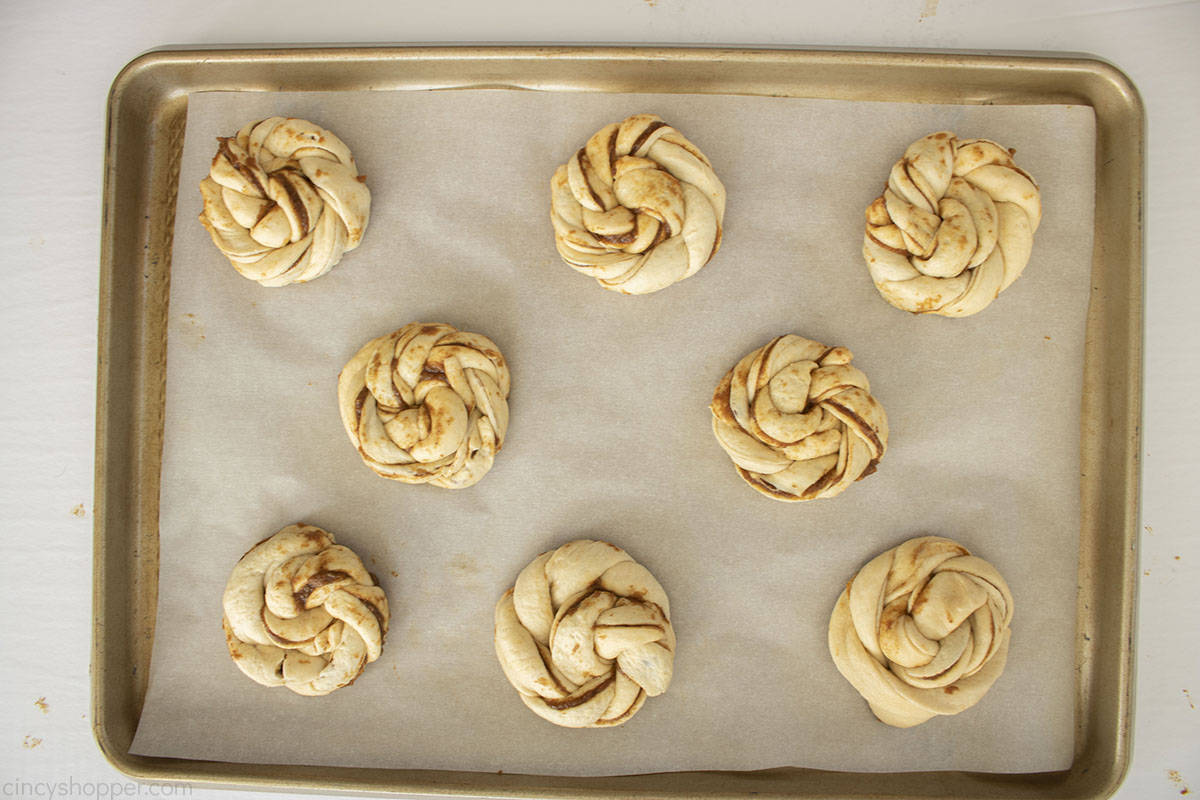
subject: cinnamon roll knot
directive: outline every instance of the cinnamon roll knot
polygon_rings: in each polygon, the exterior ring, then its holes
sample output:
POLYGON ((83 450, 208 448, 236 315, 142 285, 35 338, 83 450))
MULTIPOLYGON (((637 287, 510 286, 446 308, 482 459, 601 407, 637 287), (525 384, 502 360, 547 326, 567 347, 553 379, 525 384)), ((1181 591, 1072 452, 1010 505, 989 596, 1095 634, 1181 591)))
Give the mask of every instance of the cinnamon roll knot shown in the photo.
POLYGON ((606 542, 577 539, 538 557, 517 576, 515 586, 504 594, 495 609, 495 649, 505 675, 528 707, 545 719, 565 727, 600 727, 621 725, 642 707, 646 697, 665 693, 672 677, 675 643, 667 595, 654 577, 623 550, 606 542))
POLYGON ((296 693, 311 696, 323 695, 354 682, 368 663, 376 660, 381 653, 390 618, 386 596, 352 550, 335 543, 333 535, 312 525, 292 524, 251 548, 234 567, 223 594, 223 626, 229 652, 242 672, 257 682, 270 687, 284 686, 296 693))
POLYGON ((719 382, 711 406, 714 434, 744 480, 761 493, 778 500, 797 501, 836 496, 854 482, 874 472, 887 447, 888 425, 884 409, 871 394, 867 376, 851 364, 852 353, 844 347, 831 347, 791 334, 776 338, 742 358, 719 382))
POLYGON ((938 715, 954 715, 976 704, 999 677, 1006 663, 1014 602, 1007 584, 991 563, 970 554, 966 548, 950 539, 929 536, 912 539, 873 558, 855 575, 837 601, 829 625, 828 644, 837 669, 867 701, 876 718, 895 727, 912 727, 938 715))
POLYGON ((558 167, 551 181, 552 217, 557 249, 564 261, 578 271, 596 279, 604 288, 627 294, 653 293, 698 272, 712 257, 720 246, 726 192, 706 156, 678 131, 653 114, 639 114, 600 129, 567 163, 558 167))
POLYGON ((383 477, 409 483, 428 483, 453 490, 473 485, 487 473, 503 443, 509 420, 507 399, 510 387, 509 367, 494 342, 481 334, 460 331, 447 324, 411 323, 396 331, 369 341, 347 364, 338 377, 338 403, 345 429, 367 466, 383 477))
POLYGON ((1011 151, 987 139, 960 139, 946 131, 928 135, 910 145, 892 169, 884 193, 867 207, 863 252, 874 285, 889 303, 906 311, 960 317, 978 313, 1019 277, 1030 257, 1034 235, 1042 215, 1040 189, 1032 177, 1014 164, 1011 151))
POLYGON ((358 247, 368 225, 371 195, 346 144, 334 134, 306 120, 273 117, 244 126, 234 137, 221 138, 208 176, 200 184, 204 207, 200 220, 216 245, 240 274, 270 288, 314 280, 334 268, 344 253, 358 247))

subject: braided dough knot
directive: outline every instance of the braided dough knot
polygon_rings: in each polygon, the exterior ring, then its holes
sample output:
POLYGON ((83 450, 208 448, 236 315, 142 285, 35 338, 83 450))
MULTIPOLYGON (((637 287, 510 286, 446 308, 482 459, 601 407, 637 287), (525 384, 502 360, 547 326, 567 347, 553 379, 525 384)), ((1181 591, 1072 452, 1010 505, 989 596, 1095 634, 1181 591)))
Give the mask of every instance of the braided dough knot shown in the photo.
POLYGON ((836 496, 855 481, 873 473, 886 448, 888 436, 887 416, 871 393, 866 375, 851 365, 852 353, 844 347, 831 347, 791 334, 776 338, 743 358, 718 384, 711 407, 714 434, 742 476, 753 488, 777 500, 794 501, 836 496))
POLYGON ((335 543, 333 535, 311 525, 295 524, 285 528, 249 550, 234 567, 223 595, 223 626, 230 655, 243 673, 265 686, 284 686, 301 695, 324 695, 353 682, 368 663, 380 657, 390 615, 385 594, 352 551, 335 543))
POLYGON ((505 360, 492 340, 479 334, 460 331, 447 324, 412 323, 395 332, 369 341, 348 363, 339 376, 339 407, 346 431, 366 464, 379 475, 407 483, 428 483, 445 488, 463 488, 474 484, 490 470, 496 453, 501 449, 509 420, 507 400, 511 379, 505 360))
POLYGON ((879 720, 897 727, 911 727, 938 715, 955 715, 977 703, 1000 675, 1006 662, 1014 603, 1007 584, 994 567, 954 541, 938 537, 914 538, 872 559, 857 574, 838 599, 829 624, 829 648, 839 672, 859 691, 879 720))
POLYGON ((547 720, 566 727, 602 727, 623 724, 641 707, 647 696, 656 696, 666 691, 672 677, 675 642, 667 597, 657 580, 623 550, 606 542, 578 539, 539 556, 519 574, 514 587, 506 592, 495 609, 495 648, 504 673, 529 708, 547 720))
POLYGON ((978 313, 1019 277, 1031 255, 1033 236, 1041 220, 1040 189, 1032 177, 1014 164, 1011 151, 987 139, 960 139, 945 131, 931 134, 913 143, 892 169, 884 193, 867 208, 863 252, 875 286, 889 303, 906 311, 959 317, 978 313))
POLYGON ((200 184, 204 207, 200 219, 215 243, 241 275, 272 288, 312 280, 328 272, 341 258, 343 253, 357 248, 365 232, 370 214, 370 194, 346 145, 336 135, 308 121, 294 118, 272 117, 243 127, 233 138, 221 138, 209 174, 200 184))
POLYGON ((577 271, 595 278, 603 287, 626 294, 647 294, 661 289, 698 272, 720 248, 726 191, 703 153, 685 137, 654 114, 639 114, 600 129, 566 164, 559 166, 551 181, 552 215, 557 249, 564 260, 577 271))

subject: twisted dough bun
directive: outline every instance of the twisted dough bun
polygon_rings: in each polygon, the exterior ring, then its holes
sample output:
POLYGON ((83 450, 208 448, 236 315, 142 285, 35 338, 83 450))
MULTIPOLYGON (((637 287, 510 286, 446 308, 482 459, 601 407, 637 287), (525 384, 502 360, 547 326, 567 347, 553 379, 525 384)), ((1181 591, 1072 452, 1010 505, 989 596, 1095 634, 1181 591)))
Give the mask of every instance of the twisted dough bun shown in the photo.
POLYGON ((503 443, 509 419, 507 400, 511 382, 508 367, 496 344, 480 334, 459 331, 450 325, 411 323, 397 331, 371 340, 350 360, 339 375, 338 390, 339 406, 345 429, 366 464, 379 475, 407 483, 428 483, 445 488, 463 488, 474 484, 487 473, 503 443))
POLYGON ((896 727, 912 727, 938 715, 954 715, 976 704, 1001 674, 1007 657, 1014 603, 1009 588, 995 568, 952 540, 938 537, 913 538, 871 560, 862 568, 839 597, 830 621, 828 644, 838 670, 867 701, 878 720, 896 727))
POLYGON ((518 575, 515 586, 504 594, 495 610, 495 649, 504 673, 526 705, 541 717, 564 727, 600 727, 621 725, 636 713, 647 697, 665 692, 672 677, 675 641, 666 594, 654 577, 620 548, 602 541, 575 540, 539 556, 518 575))
POLYGON ((639 114, 600 129, 567 163, 558 167, 551 181, 552 204, 551 219, 554 226, 557 249, 564 260, 577 271, 595 278, 603 287, 626 294, 644 294, 657 291, 698 272, 716 252, 720 244, 726 191, 702 151, 654 114, 639 114))
POLYGON ((888 434, 887 416, 871 393, 866 375, 850 364, 853 354, 845 347, 831 347, 791 334, 776 338, 763 347, 746 355, 718 384, 711 406, 714 434, 742 476, 751 486, 775 500, 796 501, 836 496, 852 483, 874 472, 886 449, 888 434))
POLYGON ((301 695, 322 696, 353 682, 368 664, 380 656, 390 616, 385 594, 352 551, 335 543, 333 535, 311 525, 293 524, 252 547, 234 567, 223 594, 223 625, 229 652, 241 671, 260 684, 273 687, 282 685, 301 695))
POLYGON ((890 304, 906 311, 960 317, 978 313, 1019 277, 1030 257, 1033 236, 1041 219, 1040 189, 1032 177, 1013 163, 1012 152, 991 141, 983 139, 958 140, 952 133, 942 131, 913 142, 892 169, 885 192, 867 208, 863 253, 876 288, 890 304))
POLYGON ((370 194, 346 145, 336 135, 308 121, 294 118, 272 117, 243 127, 233 138, 221 138, 209 175, 199 184, 205 207, 199 218, 216 245, 240 274, 265 286, 275 287, 310 281, 330 271, 345 252, 357 248, 365 232, 370 214, 370 194))

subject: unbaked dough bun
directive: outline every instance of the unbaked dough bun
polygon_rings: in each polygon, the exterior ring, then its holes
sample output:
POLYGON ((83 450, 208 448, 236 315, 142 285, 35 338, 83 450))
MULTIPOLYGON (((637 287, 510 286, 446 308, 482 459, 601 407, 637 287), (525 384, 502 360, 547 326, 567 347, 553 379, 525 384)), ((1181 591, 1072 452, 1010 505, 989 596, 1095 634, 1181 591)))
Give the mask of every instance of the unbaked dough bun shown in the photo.
POLYGON ((844 491, 850 484, 874 472, 888 445, 888 422, 883 408, 870 392, 868 377, 850 363, 854 355, 845 347, 831 347, 790 333, 774 339, 743 357, 718 383, 711 406, 714 434, 744 480, 761 493, 778 500, 798 501, 832 497, 844 491))
POLYGON ((695 274, 712 258, 720 245, 726 192, 706 156, 679 132, 654 114, 639 114, 601 128, 567 163, 558 167, 551 181, 552 217, 557 249, 564 261, 578 271, 596 279, 604 288, 627 294, 649 294, 695 274))
POLYGON ((1034 234, 1041 220, 1040 188, 1032 177, 1013 162, 1013 152, 987 139, 960 139, 945 130, 924 137, 910 145, 901 159, 893 166, 884 193, 867 207, 863 252, 871 276, 880 294, 893 306, 910 312, 962 317, 980 312, 1019 277, 1030 258, 1034 234))
POLYGON ((505 437, 509 416, 507 400, 511 379, 506 361, 493 341, 480 334, 460 331, 448 324, 410 323, 397 331, 371 340, 356 353, 339 374, 338 401, 344 428, 366 464, 379 475, 406 483, 427 483, 452 490, 473 485, 489 471, 505 437))
POLYGON ((999 677, 1006 664, 1014 602, 1007 583, 990 563, 970 554, 966 548, 950 539, 929 536, 912 539, 875 557, 859 570, 837 601, 829 624, 828 645, 838 670, 866 700, 877 718, 891 726, 909 727, 923 723, 936 715, 954 715, 976 704, 999 677))
POLYGON ((243 673, 264 686, 284 686, 301 695, 324 695, 352 683, 367 665, 380 657, 390 616, 386 596, 354 552, 335 543, 333 535, 315 526, 294 523, 254 546, 234 566, 223 595, 223 626, 230 655, 243 673))
POLYGON ((495 649, 505 675, 528 707, 548 721, 566 727, 603 727, 623 724, 639 710, 647 697, 665 693, 672 678, 675 642, 667 596, 657 580, 623 550, 607 542, 577 539, 538 557, 519 574, 513 587, 505 593, 495 608, 495 649))
POLYGON ((367 228, 370 211, 370 193, 347 146, 334 134, 304 119, 273 117, 244 126, 234 137, 222 137, 208 176, 200 184, 204 207, 200 220, 216 245, 240 274, 270 288, 314 280, 334 268, 344 253, 358 247, 367 228))

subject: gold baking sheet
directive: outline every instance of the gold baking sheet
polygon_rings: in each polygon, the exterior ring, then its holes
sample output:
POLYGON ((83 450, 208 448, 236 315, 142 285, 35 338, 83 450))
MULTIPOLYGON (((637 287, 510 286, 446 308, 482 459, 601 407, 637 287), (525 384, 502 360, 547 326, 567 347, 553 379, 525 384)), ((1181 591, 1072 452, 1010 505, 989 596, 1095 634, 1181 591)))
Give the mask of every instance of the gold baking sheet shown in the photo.
MULTIPOLYGON (((813 95, 801 82, 788 88, 779 88, 772 91, 755 90, 754 88, 745 88, 745 84, 736 88, 724 88, 717 90, 724 94, 757 94, 787 94, 804 96, 833 97, 841 97, 838 95, 823 95, 819 94, 813 95)), ((468 79, 463 79, 463 84, 470 85, 510 85, 515 84, 520 85, 524 85, 524 81, 516 78, 506 80, 487 80, 487 82, 481 82, 481 80, 472 80, 468 79)), ((676 84, 665 90, 672 91, 712 91, 707 84, 703 83, 699 85, 686 83, 681 83, 677 80, 676 84)), ((1081 556, 1084 572, 1088 572, 1088 546, 1086 530, 1088 523, 1088 513, 1085 513, 1084 526, 1081 532, 1082 541, 1084 544, 1081 549, 1081 556)), ((1087 102, 1097 111, 1098 131, 1098 151, 1104 152, 1103 131, 1102 113, 1097 103, 1091 102, 1087 102)), ((625 64, 621 59, 615 59, 612 65, 602 65, 594 70, 595 74, 604 74, 607 80, 614 72, 619 73, 616 67, 625 64), (606 66, 611 68, 603 68, 606 66)), ((508 54, 510 57, 522 53, 530 56, 530 60, 537 62, 540 66, 545 66, 547 61, 544 59, 541 60, 533 54, 539 53, 538 50, 505 50, 497 53, 508 54)), ((420 784, 422 783, 403 783, 393 788, 408 790, 431 790, 431 786, 436 786, 436 784, 430 783, 420 784)), ((380 83, 378 79, 370 84, 374 88, 402 88, 407 85, 403 80, 391 82, 384 82, 380 83)), ((1083 453, 1085 466, 1085 475, 1087 472, 1088 445, 1089 447, 1088 438, 1087 411, 1087 404, 1085 404, 1085 415, 1084 438, 1085 440, 1083 453)), ((789 53, 785 53, 777 54, 757 54, 761 58, 767 58, 767 56, 774 55, 786 62, 791 58, 803 54, 789 53)), ((727 67, 739 61, 735 59, 728 61, 722 60, 721 74, 723 83, 726 78, 727 67)), ((349 89, 358 88, 362 88, 363 84, 341 84, 343 85, 325 86, 323 88, 349 89)), ((535 88, 540 88, 544 85, 548 88, 553 88, 553 86, 563 86, 563 76, 558 76, 556 82, 552 84, 542 84, 536 85, 535 88)), ((1088 376, 1087 380, 1091 380, 1092 368, 1092 353, 1088 353, 1087 360, 1087 368, 1088 376)), ((483 788, 476 782, 476 792, 496 793, 498 790, 491 788, 483 788)), ((875 100, 882 100, 887 97, 887 100, 897 100, 895 95, 885 97, 863 97, 857 95, 853 97, 862 100, 865 98, 875 98, 875 100)), ((1069 97, 1064 100, 1057 100, 1051 102, 1073 102, 1077 103, 1081 102, 1078 97, 1071 98, 1069 97)), ((1085 507, 1090 511, 1090 504, 1087 499, 1087 487, 1085 481, 1084 502, 1085 507)), ((699 70, 701 71, 701 77, 704 77, 700 65, 692 64, 691 67, 692 74, 699 70)), ((208 86, 199 86, 200 89, 209 88, 223 88, 228 84, 219 84, 208 86)), ((690 794, 692 790, 685 788, 687 784, 680 784, 680 791, 684 794, 690 794)), ((676 50, 668 50, 668 52, 662 52, 662 54, 672 55, 682 55, 683 53, 676 50)), ((1103 242, 1097 239, 1097 252, 1103 252, 1103 242)), ((443 62, 442 67, 457 66, 458 62, 443 62)), ((603 784, 595 781, 588 784, 588 788, 595 788, 603 784)), ((163 193, 163 197, 168 197, 173 193, 174 187, 172 186, 168 191, 163 193)), ((420 83, 417 85, 455 85, 452 82, 448 83, 444 82, 439 84, 430 84, 420 83)), ((595 89, 605 89, 613 91, 618 89, 611 89, 607 86, 591 86, 595 89)), ((714 60, 719 56, 713 52, 700 52, 711 56, 714 60)), ((756 54, 743 54, 743 58, 751 60, 756 54)), ((1100 219, 1100 201, 1098 197, 1097 214, 1097 219, 1100 219)), ((1096 337, 1090 336, 1091 349, 1094 349, 1094 341, 1096 341, 1096 337)), ((301 84, 295 88, 307 89, 311 89, 311 86, 301 84)), ((431 772, 426 772, 421 776, 427 778, 431 775, 445 775, 443 774, 431 774, 431 772)), ((667 58, 665 61, 661 61, 655 68, 661 67, 662 62, 673 62, 671 58, 667 58)), ((944 776, 930 779, 935 782, 942 781, 944 776)), ((152 615, 152 595, 149 596, 151 611, 148 613, 152 615)), ((778 75, 778 67, 773 71, 773 78, 778 75)), ((1096 311, 1096 303, 1093 302, 1093 319, 1096 311)), ((816 58, 819 54, 808 54, 809 58, 816 58)), ((114 120, 120 120, 120 114, 114 114, 114 120)), ((588 86, 571 86, 571 88, 588 88, 588 86)), ((413 50, 404 50, 404 53, 411 55, 413 50)), ((577 55, 581 53, 576 50, 571 50, 571 53, 577 55)), ((1015 102, 1006 97, 1002 102, 1015 102)), ((712 81, 712 73, 708 73, 707 79, 712 81)), ((691 775, 689 774, 673 774, 677 779, 681 775, 691 775)), ((596 67, 595 61, 591 61, 589 66, 596 67)), ((1104 191, 1102 185, 1098 193, 1102 195, 1104 191)), ((454 53, 464 53, 463 50, 454 50, 454 53)), ((489 64, 490 68, 496 68, 497 64, 489 64)), ((952 98, 951 102, 960 101, 959 98, 952 98)), ((1136 359, 1130 359, 1128 363, 1136 363, 1136 359)), ((566 59, 563 64, 568 64, 572 59, 566 59)), ((551 784, 556 783, 556 781, 544 780, 551 784)), ((919 57, 927 60, 930 56, 921 56, 919 57)), ((1098 159, 1097 163, 1098 169, 1102 163, 1098 159)), ((102 493, 97 491, 97 497, 102 497, 102 493)), ((158 401, 161 411, 161 395, 158 401)), ((661 74, 657 73, 660 76, 654 80, 661 80, 661 74)), ((1134 387, 1139 381, 1132 381, 1134 387)), ((1091 392, 1087 392, 1088 398, 1091 398, 1091 392)), ((641 49, 641 52, 634 52, 636 53, 647 54, 641 49)), ((1094 333, 1094 323, 1090 332, 1094 333)), ((150 205, 146 205, 144 209, 149 209, 150 205)), ((1080 762, 1076 757, 1076 766, 1080 762)), ((143 665, 142 674, 146 673, 143 665)), ((161 299, 164 307, 164 296, 161 299)), ((103 383, 100 390, 104 391, 103 383)), ((965 84, 970 85, 970 79, 965 84)), ((859 785, 866 786, 867 782, 859 785)), ((891 784, 896 787, 896 782, 891 784)), ((143 332, 145 332, 145 326, 143 326, 143 332)), ((346 786, 346 784, 340 784, 340 786, 346 786)), ((189 761, 187 764, 194 764, 189 761)), ((486 59, 481 59, 481 61, 486 61, 486 59)), ((550 59, 551 63, 555 59, 550 59)), ((653 59, 648 59, 648 61, 653 61, 653 59)), ((932 98, 928 101, 932 103, 932 98)), ((1041 101, 1045 103, 1051 101, 1041 101)), ((1098 224, 1098 229, 1102 226, 1098 224)), ((163 282, 163 287, 167 284, 163 282)), ((151 453, 151 455, 156 455, 156 453, 151 453)), ((615 52, 605 52, 608 53, 617 53, 615 52)), ((1132 529, 1132 523, 1129 528, 1132 529)), ((828 774, 819 774, 822 775, 830 775, 828 774)), ((470 59, 465 60, 470 62, 470 59)), ((118 88, 121 88, 119 83, 118 88)), ((289 85, 283 88, 288 88, 289 85)), ((322 89, 322 86, 317 87, 322 89)), ((175 157, 178 158, 178 153, 175 157)), ((1129 203, 1127 198, 1126 203, 1129 203)), ((143 278, 144 280, 150 278, 143 278)), ((103 420, 101 424, 103 427, 103 420)), ((763 775, 761 773, 756 775, 763 775)), ((233 88, 234 85, 229 88, 233 88)), ((1099 235, 1099 229, 1097 234, 1099 235)), ((97 583, 97 586, 101 583, 97 583)), ((958 792, 953 793, 958 794, 958 792)))

